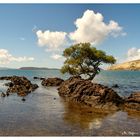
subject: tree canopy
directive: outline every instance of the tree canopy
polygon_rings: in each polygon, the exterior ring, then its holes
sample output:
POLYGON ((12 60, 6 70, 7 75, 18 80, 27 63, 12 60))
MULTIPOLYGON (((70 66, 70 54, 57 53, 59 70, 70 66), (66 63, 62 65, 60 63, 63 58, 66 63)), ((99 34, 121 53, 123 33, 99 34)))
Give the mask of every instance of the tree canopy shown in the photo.
POLYGON ((64 75, 64 73, 68 73, 72 75, 77 76, 84 74, 84 75, 88 76, 88 79, 93 80, 94 76, 99 73, 101 69, 99 66, 103 63, 105 63, 114 64, 116 61, 114 57, 106 54, 104 51, 100 50, 98 50, 94 47, 92 47, 90 43, 78 43, 80 44, 76 44, 69 47, 64 50, 63 55, 66 59, 62 68, 61 67, 61 71, 64 75))

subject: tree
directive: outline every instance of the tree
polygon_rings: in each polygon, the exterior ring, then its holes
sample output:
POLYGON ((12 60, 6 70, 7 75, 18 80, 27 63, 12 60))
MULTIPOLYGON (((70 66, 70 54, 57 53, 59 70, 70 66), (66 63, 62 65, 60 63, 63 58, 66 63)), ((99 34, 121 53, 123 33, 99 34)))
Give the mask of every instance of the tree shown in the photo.
POLYGON ((89 80, 93 80, 95 76, 95 75, 99 73, 101 69, 98 67, 103 63, 107 63, 114 64, 116 61, 114 57, 106 54, 104 51, 98 50, 94 47, 92 47, 90 43, 81 43, 70 46, 70 47, 65 49, 63 53, 63 55, 66 59, 62 68, 61 67, 61 71, 64 75, 64 73, 68 73, 74 76, 78 76, 83 74, 87 76, 89 80))

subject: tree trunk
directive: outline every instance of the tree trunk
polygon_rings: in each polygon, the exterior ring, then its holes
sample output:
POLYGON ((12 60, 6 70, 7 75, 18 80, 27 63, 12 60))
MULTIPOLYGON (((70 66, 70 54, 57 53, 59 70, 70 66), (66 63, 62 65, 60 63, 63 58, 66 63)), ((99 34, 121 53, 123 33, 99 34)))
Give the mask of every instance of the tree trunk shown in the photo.
POLYGON ((89 76, 88 80, 93 80, 97 73, 93 73, 93 74, 89 76))

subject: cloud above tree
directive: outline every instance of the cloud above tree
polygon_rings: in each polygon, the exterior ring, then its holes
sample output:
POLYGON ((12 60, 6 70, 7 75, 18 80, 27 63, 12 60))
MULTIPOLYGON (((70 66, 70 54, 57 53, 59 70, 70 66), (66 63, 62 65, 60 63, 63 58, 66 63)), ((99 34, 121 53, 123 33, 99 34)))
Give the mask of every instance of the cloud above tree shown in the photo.
POLYGON ((60 49, 60 47, 61 47, 65 44, 66 40, 66 34, 68 33, 64 32, 60 32, 56 31, 54 32, 47 30, 43 32, 44 31, 38 30, 36 33, 38 40, 38 45, 42 47, 46 47, 46 51, 56 51, 60 49))
POLYGON ((81 18, 76 19, 75 23, 76 29, 75 31, 70 33, 69 35, 70 39, 76 42, 76 43, 83 42, 89 42, 93 44, 97 44, 103 41, 106 37, 110 36, 117 37, 121 35, 125 35, 126 34, 122 32, 123 28, 116 22, 112 20, 111 19, 107 25, 104 21, 104 18, 102 14, 100 13, 95 13, 94 11, 90 10, 86 10, 81 18))
MULTIPOLYGON (((123 32, 123 27, 121 27, 118 23, 113 20, 110 20, 108 24, 104 22, 104 18, 102 14, 100 13, 96 13, 92 10, 87 10, 83 13, 82 17, 76 19, 74 23, 76 27, 75 31, 69 32, 70 33, 60 31, 56 31, 44 30, 46 31, 38 30, 36 32, 38 45, 41 47, 44 47, 46 51, 54 52, 59 51, 63 52, 62 51, 64 50, 64 46, 67 46, 67 44, 82 43, 88 42, 92 44, 97 45, 101 42, 106 38, 110 36, 115 37, 121 36, 125 36, 126 34, 127 33, 123 32)), ((60 55, 56 54, 58 55, 51 55, 51 58, 56 59, 60 58, 60 55)))

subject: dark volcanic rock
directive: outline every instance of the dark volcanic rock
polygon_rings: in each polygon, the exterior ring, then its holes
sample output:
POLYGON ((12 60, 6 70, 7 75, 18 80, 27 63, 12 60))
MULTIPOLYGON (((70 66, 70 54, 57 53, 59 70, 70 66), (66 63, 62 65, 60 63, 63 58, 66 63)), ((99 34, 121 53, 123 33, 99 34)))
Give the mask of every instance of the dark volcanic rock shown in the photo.
POLYGON ((111 87, 114 88, 119 88, 118 84, 115 84, 111 87))
POLYGON ((45 80, 44 79, 46 78, 38 77, 33 77, 33 79, 45 80))
POLYGON ((33 91, 38 88, 38 85, 36 84, 32 84, 26 77, 12 76, 9 76, 5 77, 0 77, 0 80, 10 80, 11 82, 4 84, 9 87, 7 90, 7 95, 9 95, 9 93, 16 93, 20 96, 25 96, 29 93, 33 91))
POLYGON ((1 95, 1 97, 5 97, 6 95, 6 94, 2 92, 1 95))
POLYGON ((72 77, 62 83, 58 89, 58 92, 60 96, 65 98, 67 100, 76 102, 84 104, 89 106, 106 110, 106 109, 113 110, 118 110, 121 105, 123 104, 123 99, 112 89, 107 87, 100 84, 97 84, 93 83, 89 80, 85 80, 80 78, 82 77, 72 77))
POLYGON ((51 78, 45 79, 40 83, 44 86, 58 86, 65 80, 55 77, 57 78, 51 78))
POLYGON ((22 99, 23 102, 27 100, 23 98, 22 99))

